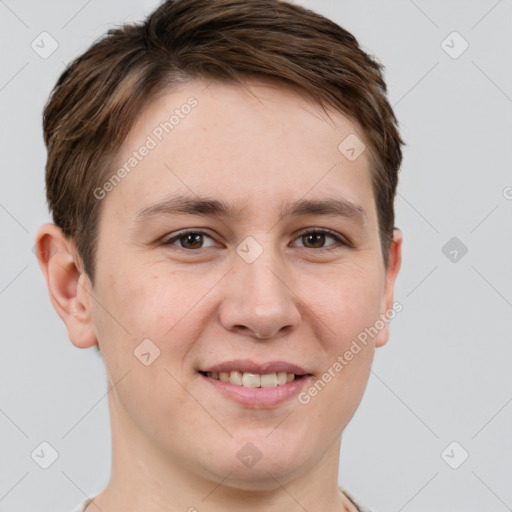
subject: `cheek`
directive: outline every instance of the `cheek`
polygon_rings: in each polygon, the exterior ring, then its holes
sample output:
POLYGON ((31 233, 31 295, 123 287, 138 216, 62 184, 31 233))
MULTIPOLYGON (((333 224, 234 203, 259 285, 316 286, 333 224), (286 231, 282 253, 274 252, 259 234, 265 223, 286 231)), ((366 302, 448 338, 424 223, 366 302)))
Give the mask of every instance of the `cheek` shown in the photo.
POLYGON ((315 334, 321 345, 324 366, 318 379, 302 395, 301 402, 327 433, 334 437, 340 434, 356 410, 363 396, 368 380, 374 353, 373 339, 368 337, 362 341, 361 333, 374 323, 379 314, 381 294, 378 275, 371 275, 361 269, 353 268, 351 272, 341 272, 333 276, 330 280, 322 279, 322 286, 312 280, 308 285, 312 318, 317 317, 316 325, 319 330, 315 334))
POLYGON ((374 323, 379 314, 382 295, 383 277, 376 269, 376 266, 351 265, 339 266, 327 275, 316 275, 312 273, 299 279, 300 296, 304 298, 314 316, 321 320, 316 322, 318 327, 323 326, 327 338, 332 339, 331 350, 339 352, 363 330, 374 323))
POLYGON ((112 363, 120 368, 133 363, 134 351, 144 339, 150 339, 160 350, 159 358, 154 362, 160 365, 171 365, 176 369, 181 368, 181 363, 192 346, 187 340, 195 340, 199 338, 206 321, 214 312, 208 300, 202 300, 219 279, 216 271, 205 275, 197 275, 187 270, 172 270, 163 262, 148 264, 141 264, 134 260, 130 263, 126 258, 124 263, 109 268, 105 266, 98 275, 98 288, 94 319, 101 348, 103 353, 112 355, 112 363))
POLYGON ((135 337, 160 336, 162 332, 169 329, 180 315, 181 311, 188 305, 189 301, 186 294, 182 276, 178 273, 170 271, 163 273, 160 269, 157 273, 157 266, 138 263, 135 258, 131 261, 127 259, 118 264, 104 267, 101 277, 100 294, 109 310, 127 329, 135 337))
POLYGON ((366 329, 373 325, 379 316, 382 293, 383 278, 378 265, 347 265, 328 276, 324 276, 320 279, 309 279, 303 281, 304 286, 302 295, 311 297, 309 303, 313 316, 321 319, 316 326, 321 326, 322 334, 317 334, 318 339, 322 341, 325 366, 324 371, 314 386, 308 389, 303 397, 321 423, 329 424, 333 432, 341 431, 360 403, 367 383, 374 354, 373 339, 367 335, 363 338, 366 329))
POLYGON ((185 381, 185 376, 181 373, 182 363, 188 351, 187 339, 196 339, 195 326, 202 324, 196 321, 197 313, 191 306, 197 302, 199 290, 183 294, 183 275, 157 274, 152 268, 139 266, 134 262, 131 266, 126 262, 109 268, 105 267, 97 275, 98 279, 97 300, 94 307, 94 322, 96 326, 103 359, 112 384, 116 383, 116 396, 119 403, 142 428, 158 437, 169 429, 169 418, 174 418, 173 412, 177 409, 187 411, 194 405, 187 398, 179 383, 185 381), (152 363, 145 365, 136 355, 142 356, 138 346, 145 346, 144 352, 148 352, 152 363), (147 339, 155 344, 142 344, 147 339), (178 338, 184 343, 175 343, 178 338))
POLYGON ((348 265, 328 277, 303 279, 302 295, 310 298, 309 303, 313 318, 317 317, 316 326, 321 332, 316 333, 317 338, 321 343, 324 354, 325 372, 322 379, 326 385, 319 384, 323 397, 316 405, 321 409, 328 407, 323 413, 337 416, 336 422, 347 416, 348 411, 353 411, 364 393, 374 353, 372 338, 365 334, 365 330, 374 324, 379 315, 382 293, 382 276, 378 270, 378 266, 348 265), (338 404, 329 412, 330 405, 338 404))

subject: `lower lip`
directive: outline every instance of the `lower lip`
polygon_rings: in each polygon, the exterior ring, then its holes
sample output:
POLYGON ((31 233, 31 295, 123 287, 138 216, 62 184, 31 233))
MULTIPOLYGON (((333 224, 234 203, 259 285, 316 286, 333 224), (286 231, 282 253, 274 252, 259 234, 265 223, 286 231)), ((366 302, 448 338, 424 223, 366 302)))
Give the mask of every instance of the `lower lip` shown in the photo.
POLYGON ((307 375, 296 378, 292 381, 285 384, 269 388, 251 388, 233 384, 206 376, 202 374, 198 374, 208 383, 225 396, 244 406, 252 408, 266 408, 279 405, 293 397, 299 394, 304 387, 310 380, 311 376, 307 375))

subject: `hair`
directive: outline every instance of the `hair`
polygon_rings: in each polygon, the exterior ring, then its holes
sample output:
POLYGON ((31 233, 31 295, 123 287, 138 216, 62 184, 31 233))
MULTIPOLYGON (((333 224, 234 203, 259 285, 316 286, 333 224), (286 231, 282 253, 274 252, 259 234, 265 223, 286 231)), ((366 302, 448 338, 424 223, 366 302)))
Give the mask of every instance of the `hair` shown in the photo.
POLYGON ((141 23, 123 25, 110 30, 67 67, 58 80, 44 109, 43 118, 44 141, 47 148, 46 179, 47 202, 54 222, 74 244, 89 278, 94 282, 95 258, 101 201, 92 193, 111 176, 115 157, 138 116, 150 100, 180 84, 196 79, 213 80, 242 84, 249 78, 267 79, 304 92, 318 105, 339 111, 360 127, 370 156, 371 177, 376 206, 384 265, 388 267, 388 255, 394 227, 394 200, 402 157, 400 137, 396 117, 386 97, 387 89, 383 76, 383 66, 361 49, 355 37, 332 21, 306 8, 280 0, 166 0, 141 23))

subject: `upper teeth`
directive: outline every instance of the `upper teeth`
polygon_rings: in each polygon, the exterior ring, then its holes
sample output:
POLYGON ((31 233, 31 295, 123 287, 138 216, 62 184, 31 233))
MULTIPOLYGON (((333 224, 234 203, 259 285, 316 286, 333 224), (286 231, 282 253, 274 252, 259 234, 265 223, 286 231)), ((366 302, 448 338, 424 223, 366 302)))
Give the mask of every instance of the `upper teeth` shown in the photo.
POLYGON ((283 385, 294 380, 296 376, 292 373, 281 372, 264 374, 258 374, 246 372, 234 371, 229 372, 207 372, 207 376, 219 380, 226 382, 230 382, 231 384, 254 388, 259 387, 275 387, 279 385, 283 385))

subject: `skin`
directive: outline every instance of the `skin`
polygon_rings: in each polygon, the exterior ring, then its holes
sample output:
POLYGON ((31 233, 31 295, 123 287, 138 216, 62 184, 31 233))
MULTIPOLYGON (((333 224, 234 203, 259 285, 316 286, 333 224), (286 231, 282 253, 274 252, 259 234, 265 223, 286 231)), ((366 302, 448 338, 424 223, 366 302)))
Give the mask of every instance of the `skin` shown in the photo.
POLYGON ((210 511, 343 511, 357 510, 337 488, 341 434, 358 407, 367 383, 375 348, 385 344, 389 336, 388 324, 305 406, 294 397, 277 406, 257 409, 243 406, 223 396, 196 371, 227 360, 286 361, 300 365, 318 379, 348 349, 357 335, 392 307, 394 283, 400 266, 402 236, 397 229, 390 247, 388 269, 384 268, 367 151, 351 162, 337 148, 348 134, 362 134, 357 126, 341 114, 330 110, 330 117, 301 94, 273 83, 250 82, 250 92, 239 85, 194 81, 154 100, 143 110, 117 157, 121 166, 155 128, 192 95, 199 103, 102 201, 94 286, 90 281, 73 246, 56 226, 47 223, 38 230, 37 241, 40 262, 54 307, 66 325, 71 342, 82 349, 99 344, 112 389, 108 394, 112 427, 113 466, 110 483, 87 509, 157 512, 187 510, 210 511), (244 208, 239 219, 202 215, 157 215, 137 225, 135 215, 150 204, 176 193, 219 199, 244 208), (282 203, 300 199, 345 198, 363 207, 366 215, 364 223, 338 215, 280 216, 282 203), (147 367, 133 354, 143 339, 150 339, 160 350, 160 356, 147 367), (236 253, 237 246, 250 235, 264 250, 250 265, 236 253), (161 238, 191 228, 206 233, 191 249, 186 240, 165 245, 161 238), (251 469, 242 464, 236 453, 249 441, 263 454, 251 469), (305 228, 330 229, 351 241, 343 246, 329 236, 317 240, 301 236, 305 228))

